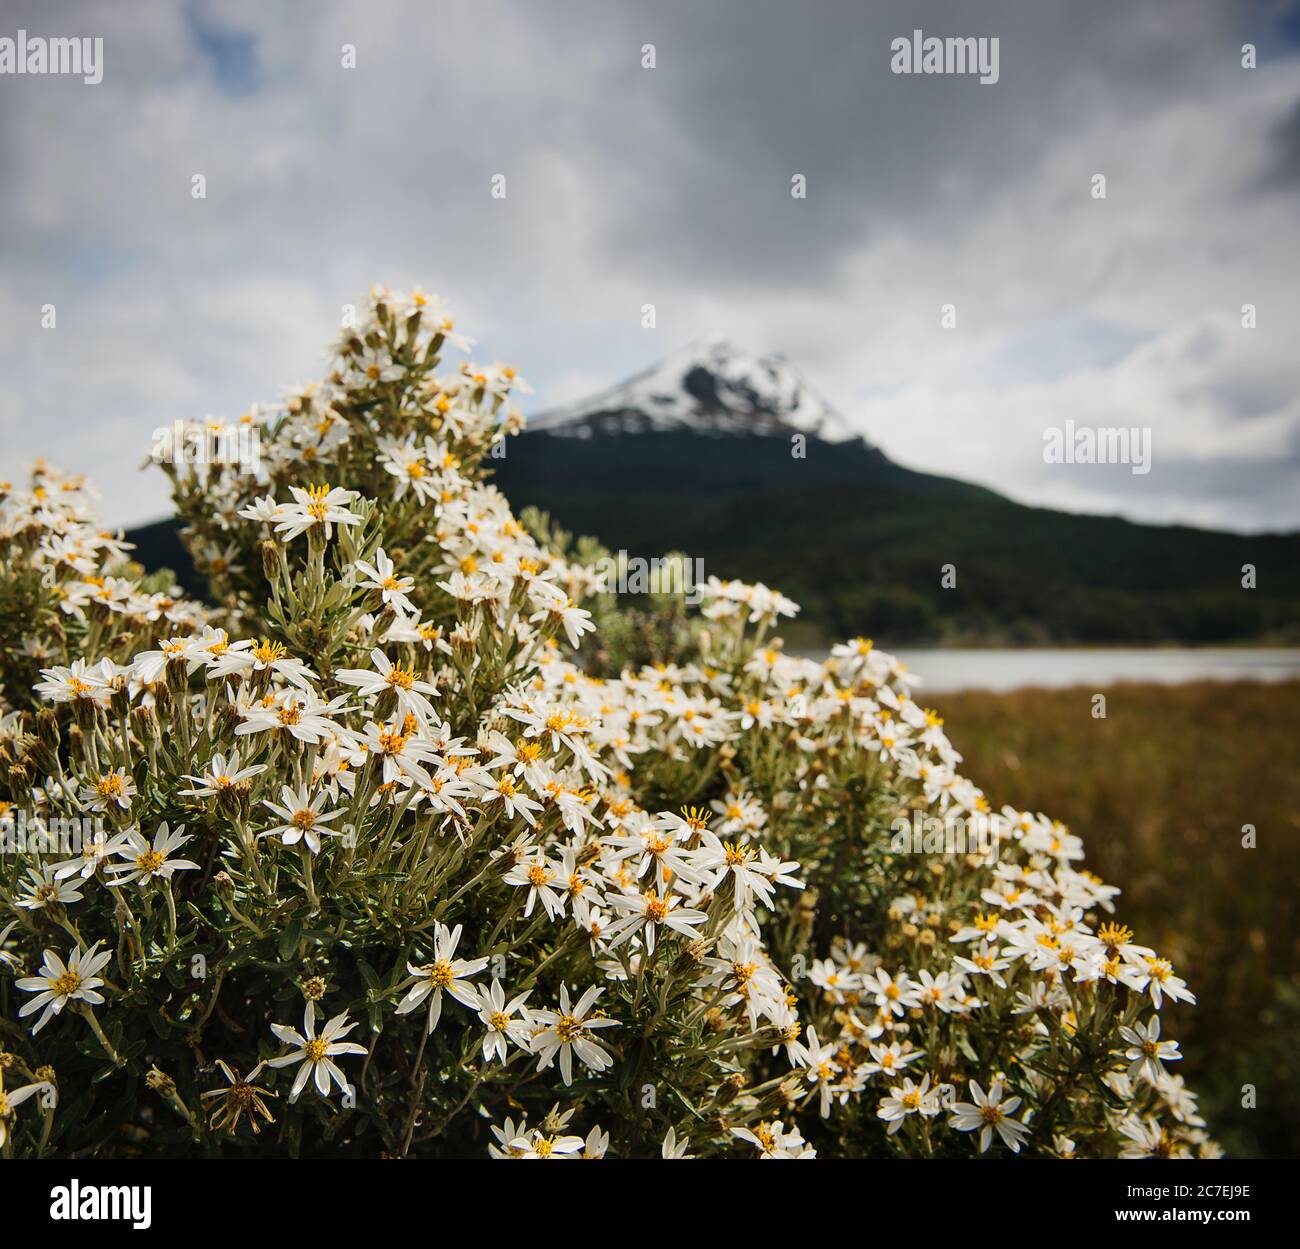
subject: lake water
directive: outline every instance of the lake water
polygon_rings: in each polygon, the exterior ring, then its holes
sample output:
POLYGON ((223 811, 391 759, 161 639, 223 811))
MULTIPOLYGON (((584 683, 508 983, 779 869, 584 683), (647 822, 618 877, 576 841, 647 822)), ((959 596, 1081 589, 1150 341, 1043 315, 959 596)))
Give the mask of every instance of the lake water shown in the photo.
POLYGON ((1079 648, 1047 649, 926 649, 899 649, 898 656, 923 679, 922 690, 945 692, 972 690, 1004 691, 1026 687, 1060 688, 1079 685, 1100 688, 1122 681, 1177 683, 1202 680, 1279 681, 1300 678, 1300 648, 1163 648, 1101 649, 1079 648))

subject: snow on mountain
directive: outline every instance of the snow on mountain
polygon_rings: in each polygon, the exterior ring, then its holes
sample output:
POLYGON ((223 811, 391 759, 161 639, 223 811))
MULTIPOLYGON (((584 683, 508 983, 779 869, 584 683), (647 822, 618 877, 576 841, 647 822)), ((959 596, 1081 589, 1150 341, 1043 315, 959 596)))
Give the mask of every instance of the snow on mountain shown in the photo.
POLYGON ((529 417, 528 429, 576 437, 682 430, 712 435, 804 433, 831 442, 858 440, 860 436, 802 377, 792 365, 778 355, 755 356, 739 350, 724 340, 709 340, 691 345, 648 370, 591 398, 529 417))

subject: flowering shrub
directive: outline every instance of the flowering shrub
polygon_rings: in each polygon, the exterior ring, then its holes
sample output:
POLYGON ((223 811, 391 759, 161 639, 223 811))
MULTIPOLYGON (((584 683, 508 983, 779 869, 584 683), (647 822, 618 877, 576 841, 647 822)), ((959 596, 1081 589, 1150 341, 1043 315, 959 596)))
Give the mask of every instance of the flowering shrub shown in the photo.
POLYGON ((626 609, 593 571, 604 551, 554 531, 542 515, 517 519, 489 479, 492 459, 522 422, 509 399, 524 384, 503 364, 439 371, 445 349, 467 347, 436 299, 379 292, 335 346, 328 378, 243 417, 260 444, 257 470, 195 456, 166 464, 189 548, 211 591, 203 604, 129 562, 126 543, 92 525, 87 486, 43 466, 0 501, 1 778, 7 852, 0 860, 0 1140, 6 1153, 587 1156, 971 1155, 975 1152, 1175 1156, 1212 1151, 1192 1095, 1165 1066, 1180 1054, 1159 1032, 1163 1004, 1193 998, 1169 964, 1110 918, 1117 891, 1081 869, 1080 839, 1042 815, 991 806, 966 778, 940 719, 913 699, 914 677, 863 638, 836 647, 824 663, 787 655, 771 630, 797 606, 767 587, 708 579, 698 612, 665 595, 626 609))

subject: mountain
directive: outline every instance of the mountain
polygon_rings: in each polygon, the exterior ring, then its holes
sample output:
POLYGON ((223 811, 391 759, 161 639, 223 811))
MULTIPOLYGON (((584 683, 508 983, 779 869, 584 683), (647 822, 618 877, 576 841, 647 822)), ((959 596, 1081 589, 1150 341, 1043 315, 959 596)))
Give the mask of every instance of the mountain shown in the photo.
MULTIPOLYGON (((766 582, 803 604, 803 614, 783 633, 804 646, 861 633, 890 644, 942 641, 967 644, 1300 642, 1300 534, 1239 535, 1023 506, 981 486, 901 467, 865 439, 780 356, 752 356, 716 339, 695 345, 592 399, 542 413, 488 465, 516 511, 535 505, 572 533, 594 535, 610 548, 648 559, 674 550, 703 561, 703 574, 766 582), (1242 566, 1255 566, 1259 589, 1242 589, 1242 566)), ((173 523, 161 522, 130 534, 146 567, 169 566, 193 584, 173 523)))
POLYGON ((779 355, 755 356, 739 350, 723 339, 712 339, 693 344, 654 367, 587 400, 547 412, 530 420, 529 429, 565 437, 587 437, 681 431, 710 436, 786 435, 800 432, 832 443, 861 440, 850 424, 810 387, 797 370, 779 355))
POLYGON ((981 486, 901 467, 870 443, 780 356, 754 356, 715 339, 692 346, 618 386, 534 418, 493 465, 496 481, 517 509, 536 505, 572 532, 594 534, 612 549, 647 558, 673 549, 703 560, 705 573, 768 582, 803 604, 802 627, 819 639, 865 632, 890 642, 1046 643, 1201 642, 1300 640, 1300 534, 1240 535, 1023 506, 981 486), (1260 589, 1241 588, 1242 565, 1256 566, 1260 589), (941 584, 947 565, 955 570, 956 585, 941 584))

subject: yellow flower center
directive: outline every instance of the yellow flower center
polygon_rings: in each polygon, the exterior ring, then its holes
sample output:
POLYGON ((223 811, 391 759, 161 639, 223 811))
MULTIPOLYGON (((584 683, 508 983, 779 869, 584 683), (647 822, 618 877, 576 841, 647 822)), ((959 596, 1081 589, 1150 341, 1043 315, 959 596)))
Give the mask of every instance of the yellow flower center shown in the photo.
MULTIPOLYGON (((310 500, 307 506, 307 514, 317 521, 324 521, 329 505, 324 501, 333 488, 326 484, 317 486, 308 486, 306 492, 310 500)), ((373 376, 378 376, 376 372, 373 376)))
POLYGON ((149 850, 136 857, 136 864, 142 873, 149 874, 157 872, 165 862, 164 854, 155 850, 149 850))
POLYGON ((564 1015, 554 1026, 557 1037, 564 1043, 570 1043, 578 1037, 583 1031, 583 1024, 574 1015, 564 1015))
POLYGON ((391 687, 409 690, 413 687, 416 678, 413 665, 409 668, 404 668, 399 665, 394 665, 387 675, 386 680, 391 687))

